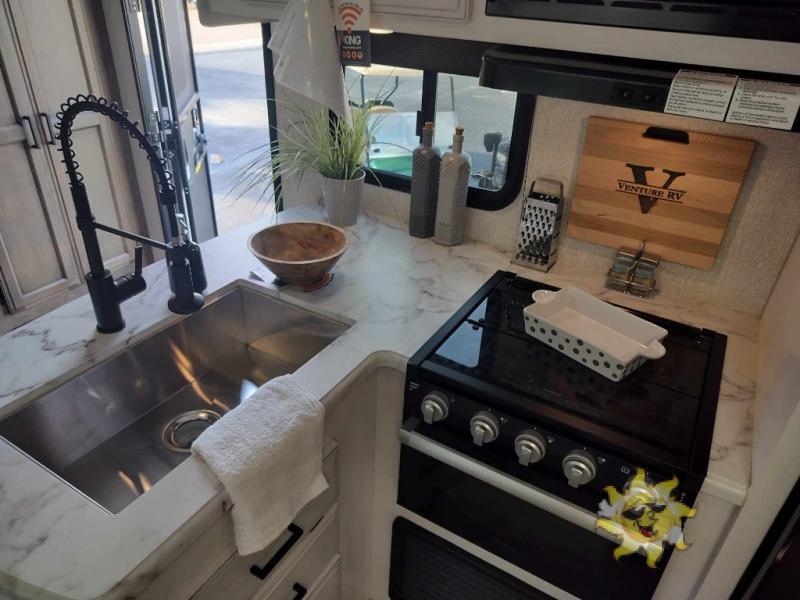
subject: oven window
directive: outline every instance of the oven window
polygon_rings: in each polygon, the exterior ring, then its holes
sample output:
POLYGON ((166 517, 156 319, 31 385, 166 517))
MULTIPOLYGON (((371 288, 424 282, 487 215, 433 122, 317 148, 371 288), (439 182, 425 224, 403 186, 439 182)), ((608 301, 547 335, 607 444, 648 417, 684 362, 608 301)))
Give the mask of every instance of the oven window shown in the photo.
POLYGON ((638 600, 652 597, 671 554, 671 549, 666 549, 656 569, 648 568, 643 557, 636 555, 623 556, 618 560, 613 559, 614 543, 448 466, 404 445, 401 450, 398 496, 398 504, 540 578, 560 589, 580 598, 614 598, 618 600, 638 600))

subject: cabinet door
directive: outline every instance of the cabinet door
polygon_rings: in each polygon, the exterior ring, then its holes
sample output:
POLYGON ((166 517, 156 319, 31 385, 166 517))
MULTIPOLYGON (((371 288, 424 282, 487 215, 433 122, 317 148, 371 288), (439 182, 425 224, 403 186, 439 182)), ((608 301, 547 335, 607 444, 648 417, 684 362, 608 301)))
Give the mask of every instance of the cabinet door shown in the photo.
MULTIPOLYGON (((10 0, 12 14, 34 91, 38 111, 44 115, 37 120, 54 164, 75 240, 81 239, 74 220, 74 211, 66 175, 61 164, 57 141, 50 138, 46 119, 54 122, 61 105, 68 97, 83 94, 107 95, 98 59, 98 42, 92 37, 86 11, 93 9, 82 0, 10 0)), ((72 136, 77 161, 83 174, 93 213, 99 223, 136 231, 133 206, 133 193, 129 176, 122 167, 123 148, 117 126, 105 117, 92 113, 84 113, 75 120, 72 136)), ((133 244, 119 237, 99 231, 98 235, 106 267, 112 271, 131 262, 133 244)), ((77 246, 85 270, 88 266, 82 243, 78 242, 77 246)))
MULTIPOLYGON (((236 22, 245 22, 253 20, 276 21, 280 18, 287 4, 287 0, 197 0, 202 21, 211 24, 224 24, 226 19, 236 22)), ((468 22, 470 15, 470 0, 372 0, 370 9, 373 14, 388 17, 416 17, 461 22, 468 22)), ((392 25, 392 20, 382 21, 382 25, 392 25)))
POLYGON ((453 21, 467 21, 469 17, 469 0, 372 0, 371 9, 374 14, 432 18, 453 21))
POLYGON ((0 60, 2 64, 0 86, 0 200, 0 284, 10 309, 19 310, 61 293, 80 281, 72 244, 67 233, 66 216, 62 210, 49 162, 36 126, 37 117, 29 95, 5 7, 0 3, 0 60))

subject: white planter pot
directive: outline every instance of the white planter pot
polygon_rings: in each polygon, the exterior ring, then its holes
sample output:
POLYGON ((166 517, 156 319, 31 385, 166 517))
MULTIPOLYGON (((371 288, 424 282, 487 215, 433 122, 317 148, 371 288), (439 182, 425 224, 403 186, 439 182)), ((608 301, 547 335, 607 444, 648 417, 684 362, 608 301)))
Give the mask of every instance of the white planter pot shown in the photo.
POLYGON ((362 192, 365 176, 363 170, 359 178, 350 180, 331 179, 321 175, 323 196, 329 223, 336 226, 345 227, 355 225, 360 208, 362 192))

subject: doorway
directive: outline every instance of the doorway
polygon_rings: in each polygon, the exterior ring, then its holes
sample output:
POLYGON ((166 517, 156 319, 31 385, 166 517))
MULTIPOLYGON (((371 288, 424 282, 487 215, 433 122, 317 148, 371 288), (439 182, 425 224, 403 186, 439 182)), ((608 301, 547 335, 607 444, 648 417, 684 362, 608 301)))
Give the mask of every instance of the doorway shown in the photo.
POLYGON ((200 23, 195 0, 139 0, 135 3, 126 3, 123 16, 138 100, 142 110, 142 124, 150 141, 159 147, 161 155, 168 161, 178 195, 179 211, 186 216, 186 225, 195 240, 200 242, 273 214, 272 204, 255 193, 245 193, 234 185, 238 174, 246 166, 247 153, 258 148, 266 149, 270 143, 270 116, 275 110, 268 105, 265 60, 271 69, 271 57, 264 47, 264 39, 269 39, 269 26, 256 23, 209 27, 200 23))
POLYGON ((187 10, 198 88, 203 109, 203 118, 214 207, 218 232, 222 234, 272 214, 273 206, 265 199, 260 199, 253 193, 245 193, 235 186, 236 179, 247 160, 249 153, 270 143, 268 106, 264 64, 264 44, 261 24, 255 23, 208 27, 200 22, 195 2, 188 0, 187 10))

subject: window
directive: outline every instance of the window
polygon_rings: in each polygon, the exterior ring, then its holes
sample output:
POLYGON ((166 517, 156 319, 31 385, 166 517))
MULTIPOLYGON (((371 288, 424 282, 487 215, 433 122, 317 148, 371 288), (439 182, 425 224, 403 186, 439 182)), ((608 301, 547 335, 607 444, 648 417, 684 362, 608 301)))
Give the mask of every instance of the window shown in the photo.
POLYGON ((435 144, 444 149, 451 147, 453 133, 456 126, 464 127, 464 151, 471 157, 471 169, 470 186, 492 192, 500 190, 505 185, 516 102, 517 93, 480 87, 476 77, 438 73, 435 111, 435 144))
POLYGON ((478 78, 481 56, 490 45, 484 43, 398 34, 372 36, 373 63, 372 67, 347 67, 346 78, 352 102, 380 115, 381 121, 369 150, 368 163, 376 177, 368 174, 366 181, 394 189, 410 192, 411 158, 413 150, 418 144, 421 126, 426 121, 435 121, 434 144, 446 151, 451 147, 455 126, 465 127, 464 151, 472 158, 468 206, 495 211, 509 205, 518 196, 522 183, 533 116, 534 97, 480 86, 478 78))
POLYGON ((374 140, 368 148, 367 164, 371 169, 406 177, 411 177, 412 151, 419 143, 417 128, 417 118, 421 105, 423 74, 420 70, 374 64, 369 67, 346 67, 345 72, 346 83, 351 102, 359 107, 367 107, 373 117, 380 120, 374 140))

